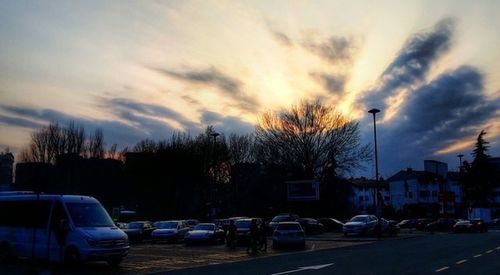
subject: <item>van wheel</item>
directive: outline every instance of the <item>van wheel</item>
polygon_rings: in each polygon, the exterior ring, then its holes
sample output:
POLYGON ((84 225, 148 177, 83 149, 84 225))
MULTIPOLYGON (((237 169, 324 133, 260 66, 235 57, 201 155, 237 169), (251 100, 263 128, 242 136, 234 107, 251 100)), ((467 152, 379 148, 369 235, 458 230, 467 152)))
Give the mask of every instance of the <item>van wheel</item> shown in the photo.
POLYGON ((65 264, 72 265, 76 265, 80 264, 80 255, 76 248, 70 247, 66 252, 64 256, 64 260, 65 264))
POLYGON ((13 256, 12 251, 9 244, 6 242, 2 242, 0 245, 0 263, 7 263, 12 260, 13 260, 14 257, 13 256))
POLYGON ((119 267, 119 266, 121 263, 123 259, 124 258, 119 257, 121 258, 114 258, 107 261, 108 264, 112 267, 119 267))

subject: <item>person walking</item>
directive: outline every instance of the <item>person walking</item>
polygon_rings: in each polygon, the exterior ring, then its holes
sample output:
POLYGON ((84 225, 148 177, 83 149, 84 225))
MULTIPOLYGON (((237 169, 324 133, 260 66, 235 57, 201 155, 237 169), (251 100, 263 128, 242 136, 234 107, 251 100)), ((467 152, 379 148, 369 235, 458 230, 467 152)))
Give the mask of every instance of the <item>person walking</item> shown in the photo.
POLYGON ((235 225, 234 220, 230 220, 229 224, 227 228, 226 243, 228 247, 228 248, 233 249, 235 248, 236 240, 236 230, 237 230, 235 225))
POLYGON ((264 222, 262 222, 261 226, 260 224, 259 237, 260 237, 259 244, 259 249, 262 251, 266 252, 267 250, 267 241, 268 229, 268 225, 264 222))
POLYGON ((258 253, 257 247, 258 237, 258 227, 256 219, 252 219, 251 221, 250 228, 250 239, 247 248, 247 253, 254 255, 258 253))

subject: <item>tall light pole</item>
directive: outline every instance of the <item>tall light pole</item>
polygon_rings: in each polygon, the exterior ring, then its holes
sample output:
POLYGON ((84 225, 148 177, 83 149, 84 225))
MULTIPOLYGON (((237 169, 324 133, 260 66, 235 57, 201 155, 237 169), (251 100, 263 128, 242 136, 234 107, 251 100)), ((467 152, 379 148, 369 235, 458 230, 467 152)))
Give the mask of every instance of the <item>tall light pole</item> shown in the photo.
POLYGON ((462 158, 464 155, 463 154, 460 154, 456 156, 459 157, 459 173, 462 169, 462 158))
POLYGON ((211 198, 210 199, 211 203, 211 207, 209 215, 212 221, 217 215, 216 211, 217 207, 217 195, 215 173, 216 175, 216 160, 217 162, 216 153, 216 139, 220 134, 216 132, 214 132, 210 134, 213 138, 213 144, 212 148, 213 152, 212 156, 213 160, 212 173, 213 171, 212 180, 212 185, 210 189, 210 194, 211 198))
POLYGON ((378 160, 377 142, 376 129, 376 114, 380 112, 380 110, 375 108, 372 109, 367 111, 373 115, 374 135, 374 148, 375 158, 376 182, 376 186, 375 190, 376 190, 375 198, 374 202, 375 202, 377 218, 378 217, 380 216, 378 197, 379 191, 379 181, 378 160))

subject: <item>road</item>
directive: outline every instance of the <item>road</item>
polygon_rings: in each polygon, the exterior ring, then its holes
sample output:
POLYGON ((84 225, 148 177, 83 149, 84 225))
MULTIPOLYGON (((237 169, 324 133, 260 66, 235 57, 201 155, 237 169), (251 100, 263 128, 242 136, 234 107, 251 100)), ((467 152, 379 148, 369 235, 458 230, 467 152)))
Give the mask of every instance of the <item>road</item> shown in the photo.
POLYGON ((300 274, 440 274, 500 274, 500 232, 491 232, 484 234, 436 234, 402 240, 388 240, 364 245, 333 249, 283 255, 233 263, 207 266, 196 268, 178 270, 167 273, 180 275, 185 274, 265 274, 269 275, 300 274))

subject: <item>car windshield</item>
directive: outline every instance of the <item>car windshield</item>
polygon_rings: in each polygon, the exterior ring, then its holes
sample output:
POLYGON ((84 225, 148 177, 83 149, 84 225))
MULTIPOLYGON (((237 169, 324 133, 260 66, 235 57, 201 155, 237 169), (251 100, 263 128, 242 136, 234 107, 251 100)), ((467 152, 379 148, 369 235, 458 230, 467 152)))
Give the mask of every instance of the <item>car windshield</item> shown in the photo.
POLYGON ((279 224, 276 230, 283 231, 300 231, 301 229, 300 225, 298 224, 291 224, 285 223, 287 224, 279 224))
POLYGON ((68 209, 70 215, 73 222, 76 227, 113 227, 115 226, 112 220, 108 214, 105 210, 100 204, 96 203, 67 203, 66 205, 68 209))
POLYGON ((272 221, 273 222, 277 222, 290 221, 293 219, 289 216, 277 216, 273 218, 272 221))
POLYGON ((235 222, 235 226, 238 228, 250 228, 251 222, 251 220, 239 220, 235 222))
POLYGON ((357 216, 353 217, 350 221, 351 222, 365 222, 367 219, 367 217, 363 216, 357 216))
POLYGON ((199 224, 195 226, 194 230, 199 230, 214 231, 215 228, 214 225, 206 224, 199 224))
POLYGON ((156 228, 161 229, 176 229, 178 225, 178 223, 176 222, 163 222, 159 223, 156 227, 156 228))
POLYGON ((128 229, 142 229, 143 227, 143 223, 139 222, 132 222, 134 223, 130 223, 125 227, 128 229))

